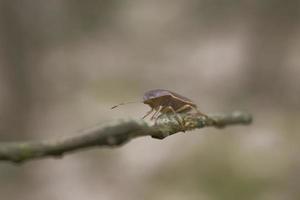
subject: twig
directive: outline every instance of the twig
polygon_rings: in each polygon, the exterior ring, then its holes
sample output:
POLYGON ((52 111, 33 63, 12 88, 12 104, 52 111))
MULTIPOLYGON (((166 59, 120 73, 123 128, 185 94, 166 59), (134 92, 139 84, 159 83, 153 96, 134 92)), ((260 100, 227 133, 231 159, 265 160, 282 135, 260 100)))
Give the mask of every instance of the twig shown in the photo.
POLYGON ((182 126, 180 126, 173 116, 163 116, 158 120, 156 125, 150 125, 143 120, 120 120, 116 122, 95 127, 85 131, 80 135, 67 138, 63 138, 55 140, 43 141, 15 142, 4 142, 0 143, 0 161, 8 161, 18 163, 38 158, 42 158, 50 156, 57 157, 62 157, 64 154, 87 148, 105 146, 113 147, 115 146, 119 146, 129 141, 130 139, 142 136, 150 136, 153 138, 162 139, 173 134, 183 131, 212 126, 218 128, 222 128, 228 125, 241 124, 250 124, 252 120, 251 115, 241 112, 234 112, 230 114, 209 115, 209 117, 198 116, 193 114, 187 114, 181 115, 185 126, 185 130, 182 130, 182 126))

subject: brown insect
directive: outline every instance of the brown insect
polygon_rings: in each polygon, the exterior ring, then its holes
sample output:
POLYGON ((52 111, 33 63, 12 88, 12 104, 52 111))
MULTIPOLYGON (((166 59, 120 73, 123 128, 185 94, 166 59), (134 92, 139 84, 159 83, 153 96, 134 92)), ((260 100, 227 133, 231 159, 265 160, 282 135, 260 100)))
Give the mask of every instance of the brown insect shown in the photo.
MULTIPOLYGON (((152 112, 153 114, 150 119, 156 121, 161 115, 169 113, 173 113, 176 118, 176 119, 180 125, 184 128, 183 121, 179 115, 177 114, 180 113, 185 113, 189 112, 193 110, 198 114, 206 117, 208 116, 202 113, 197 109, 197 105, 191 100, 183 96, 171 91, 163 89, 154 89, 156 90, 151 90, 144 93, 143 99, 143 103, 148 105, 152 108, 151 109, 150 111, 146 113, 146 115, 142 117, 143 119, 150 115, 152 112)), ((122 103, 112 107, 112 109, 117 107, 117 106, 126 104, 128 103, 122 103)), ((135 102, 127 102, 130 103, 137 103, 135 102)))

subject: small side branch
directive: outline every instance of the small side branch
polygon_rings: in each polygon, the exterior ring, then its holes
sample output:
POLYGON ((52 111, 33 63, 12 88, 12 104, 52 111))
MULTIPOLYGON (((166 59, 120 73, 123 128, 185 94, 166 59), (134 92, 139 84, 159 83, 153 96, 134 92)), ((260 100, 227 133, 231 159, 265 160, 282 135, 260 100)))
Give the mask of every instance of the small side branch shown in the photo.
POLYGON ((143 120, 120 120, 116 122, 99 126, 83 131, 81 135, 53 140, 46 141, 12 142, 4 142, 0 143, 0 161, 8 161, 18 163, 38 158, 42 158, 51 156, 61 158, 64 154, 80 150, 95 147, 100 147, 107 146, 112 147, 119 146, 134 138, 142 136, 150 136, 153 138, 162 139, 176 133, 201 128, 212 126, 218 128, 222 128, 228 125, 246 125, 252 123, 252 118, 249 114, 241 112, 234 112, 230 114, 209 115, 208 118, 191 114, 185 114, 181 115, 185 126, 185 131, 178 123, 173 116, 163 116, 158 120, 156 125, 150 125, 143 120))

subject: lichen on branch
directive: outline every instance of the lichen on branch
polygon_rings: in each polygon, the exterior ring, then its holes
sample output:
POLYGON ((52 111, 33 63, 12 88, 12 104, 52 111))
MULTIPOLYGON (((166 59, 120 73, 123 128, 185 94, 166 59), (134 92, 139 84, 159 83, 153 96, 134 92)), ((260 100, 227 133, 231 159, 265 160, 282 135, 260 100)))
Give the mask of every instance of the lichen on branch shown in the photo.
POLYGON ((4 142, 0 143, 0 161, 8 161, 16 163, 21 163, 25 161, 52 156, 53 157, 61 158, 64 154, 88 148, 97 147, 105 147, 103 146, 114 147, 119 146, 129 141, 134 138, 144 136, 150 136, 157 139, 163 139, 169 136, 177 133, 210 126, 218 128, 223 128, 229 125, 246 125, 252 123, 252 118, 250 114, 237 111, 230 114, 223 114, 209 115, 206 117, 188 113, 180 115, 184 124, 184 128, 180 125, 173 115, 163 116, 159 118, 155 124, 150 124, 143 120, 121 120, 87 129, 79 135, 66 138, 62 138, 54 140, 19 142, 4 142))

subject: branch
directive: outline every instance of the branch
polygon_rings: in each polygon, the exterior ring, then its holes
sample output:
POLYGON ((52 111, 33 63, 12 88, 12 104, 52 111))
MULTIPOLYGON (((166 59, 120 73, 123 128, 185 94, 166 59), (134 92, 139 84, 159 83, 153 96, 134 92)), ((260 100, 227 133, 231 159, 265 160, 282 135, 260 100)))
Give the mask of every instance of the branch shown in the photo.
POLYGON ((111 147, 119 146, 134 138, 142 136, 150 136, 153 138, 162 139, 176 133, 191 130, 198 128, 208 127, 212 126, 218 128, 222 128, 228 125, 242 124, 246 125, 252 123, 252 118, 250 114, 236 111, 231 114, 208 115, 209 117, 198 116, 194 114, 181 114, 180 116, 184 122, 185 129, 184 131, 176 120, 175 116, 164 116, 160 117, 155 125, 150 125, 143 120, 120 120, 116 122, 102 125, 84 131, 81 135, 54 140, 21 142, 4 142, 0 143, 0 161, 8 161, 18 163, 38 158, 42 158, 50 156, 61 158, 63 154, 72 152, 83 149, 94 147, 108 146, 111 147))

